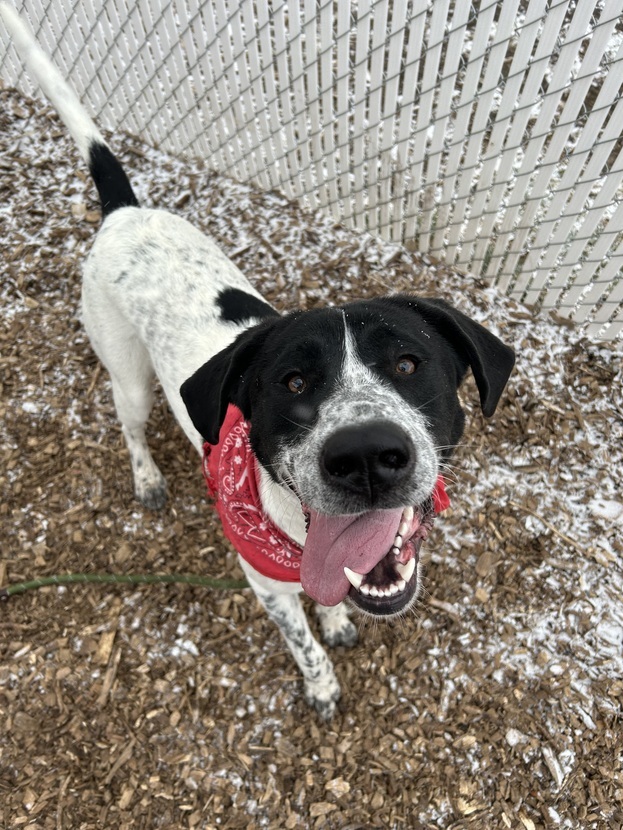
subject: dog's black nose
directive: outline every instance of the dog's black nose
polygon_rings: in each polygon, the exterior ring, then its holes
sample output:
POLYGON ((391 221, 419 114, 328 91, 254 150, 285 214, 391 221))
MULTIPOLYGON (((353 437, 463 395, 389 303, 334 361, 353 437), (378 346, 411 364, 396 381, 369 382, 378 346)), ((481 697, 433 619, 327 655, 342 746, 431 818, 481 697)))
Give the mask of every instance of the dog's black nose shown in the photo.
POLYGON ((383 489, 401 483, 411 472, 415 462, 415 452, 411 442, 401 428, 390 422, 376 421, 361 425, 343 428, 335 432, 325 443, 322 454, 323 471, 333 483, 353 492, 374 497, 383 489))

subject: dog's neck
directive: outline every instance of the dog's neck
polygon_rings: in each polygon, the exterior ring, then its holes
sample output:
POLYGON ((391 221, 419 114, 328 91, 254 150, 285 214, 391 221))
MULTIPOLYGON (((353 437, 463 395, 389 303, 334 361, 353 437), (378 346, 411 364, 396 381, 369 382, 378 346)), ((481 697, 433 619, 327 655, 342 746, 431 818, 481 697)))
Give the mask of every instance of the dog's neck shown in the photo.
POLYGON ((259 474, 259 492, 262 508, 265 513, 275 524, 282 531, 300 546, 304 546, 307 534, 305 518, 298 498, 295 493, 288 488, 275 482, 262 465, 258 462, 257 467, 259 474))

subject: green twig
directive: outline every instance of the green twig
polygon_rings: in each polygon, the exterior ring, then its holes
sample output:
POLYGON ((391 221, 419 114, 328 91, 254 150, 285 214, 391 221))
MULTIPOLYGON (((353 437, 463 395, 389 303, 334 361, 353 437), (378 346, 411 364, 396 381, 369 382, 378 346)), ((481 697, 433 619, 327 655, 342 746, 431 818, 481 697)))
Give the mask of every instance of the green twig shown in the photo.
POLYGON ((148 575, 134 574, 82 574, 78 573, 49 576, 13 584, 0 588, 0 600, 7 600, 11 595, 47 586, 91 583, 108 584, 164 584, 178 583, 223 590, 234 590, 249 587, 246 580, 210 578, 193 575, 163 574, 148 575))

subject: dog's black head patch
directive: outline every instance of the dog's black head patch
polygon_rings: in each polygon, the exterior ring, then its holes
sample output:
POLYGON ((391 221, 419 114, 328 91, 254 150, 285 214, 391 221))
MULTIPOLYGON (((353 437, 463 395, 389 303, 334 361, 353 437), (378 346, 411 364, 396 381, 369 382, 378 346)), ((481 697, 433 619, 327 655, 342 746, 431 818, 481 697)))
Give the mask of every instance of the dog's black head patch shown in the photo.
POLYGON ((463 419, 456 393, 469 367, 473 371, 484 415, 492 416, 514 364, 514 352, 486 329, 443 301, 401 295, 350 303, 341 308, 327 308, 269 318, 242 333, 231 345, 211 359, 183 384, 181 392, 192 421, 204 439, 215 445, 228 403, 235 403, 252 425, 251 442, 261 462, 270 464, 274 448, 313 426, 319 408, 336 387, 342 370, 347 331, 354 342, 360 361, 377 377, 380 384, 392 386, 404 400, 405 407, 416 408, 426 417, 438 447, 453 447, 462 435, 463 419))

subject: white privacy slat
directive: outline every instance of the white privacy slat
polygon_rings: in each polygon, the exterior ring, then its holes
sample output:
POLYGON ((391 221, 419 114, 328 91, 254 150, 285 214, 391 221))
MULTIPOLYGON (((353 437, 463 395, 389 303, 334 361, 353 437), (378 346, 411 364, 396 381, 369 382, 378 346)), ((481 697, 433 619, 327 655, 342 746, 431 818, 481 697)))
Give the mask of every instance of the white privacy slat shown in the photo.
MULTIPOLYGON (((589 316, 600 323, 606 321, 610 315, 604 310, 609 303, 604 303, 600 308, 596 308, 607 293, 610 303, 623 299, 620 295, 623 288, 623 280, 619 282, 610 293, 610 286, 623 265, 621 235, 623 231, 623 202, 608 223, 607 232, 601 234, 594 248, 591 252, 591 260, 595 265, 604 267, 595 268, 594 279, 582 295, 582 304, 579 308, 576 301, 573 305, 571 311, 574 319, 581 320, 589 316), (619 238, 618 249, 608 244, 619 238)), ((569 296, 569 302, 573 301, 573 296, 569 296)))
POLYGON ((256 12, 258 18, 262 60, 262 75, 265 87, 265 96, 264 105, 268 110, 274 159, 272 164, 273 174, 273 187, 279 187, 288 177, 287 165, 284 151, 287 147, 284 137, 280 107, 280 93, 276 77, 276 58, 273 47, 273 21, 272 16, 275 10, 269 8, 267 3, 257 3, 256 12))
MULTIPOLYGON (((296 198, 300 193, 295 190, 293 184, 296 180, 301 166, 296 149, 297 145, 297 140, 294 126, 295 114, 288 62, 287 47, 288 42, 287 23, 287 2, 275 3, 273 14, 274 18, 275 62, 276 82, 282 114, 281 116, 285 171, 280 186, 289 198, 296 198)), ((234 26, 234 38, 236 38, 236 27, 234 26)))
POLYGON ((191 140, 186 152, 200 156, 210 155, 212 151, 210 132, 211 121, 206 119, 206 106, 200 93, 204 85, 203 73, 200 64, 203 51, 199 46, 195 31, 199 17, 199 11, 194 8, 189 8, 187 3, 180 3, 177 8, 180 24, 179 40, 188 69, 188 79, 192 96, 192 107, 187 116, 191 140))
MULTIPOLYGON (((237 158, 240 151, 236 137, 238 130, 236 119, 236 113, 232 107, 232 92, 229 87, 227 75, 228 66, 224 58, 223 43, 227 36, 226 27, 226 18, 219 20, 218 15, 219 10, 214 3, 206 3, 204 7, 203 24, 206 30, 207 50, 204 60, 207 69, 206 76, 211 86, 206 90, 216 110, 216 118, 220 123, 220 130, 224 138, 224 144, 221 148, 221 156, 229 169, 235 168, 237 158)), ((262 179, 262 185, 270 187, 270 180, 262 179)), ((266 141, 265 148, 267 155, 270 151, 270 142, 266 141)), ((261 68, 258 60, 257 73, 261 75, 261 68)), ((268 124, 266 126, 268 136, 268 124)))
POLYGON ((397 121, 397 142, 395 150, 396 163, 405 189, 397 192, 396 200, 404 204, 404 216, 395 221, 395 226, 399 220, 402 233, 393 237, 408 240, 415 238, 417 218, 417 209, 408 210, 407 203, 417 198, 412 181, 407 174, 411 144, 412 125, 417 111, 416 102, 419 93, 418 76, 422 51, 424 47, 424 36, 428 4, 427 0, 414 0, 411 18, 408 23, 407 50, 405 60, 403 91, 403 97, 397 121))
MULTIPOLYGON (((298 0, 30 0, 14 0, 43 45, 104 129, 132 131, 174 153, 203 156, 215 169, 266 188, 276 187, 312 208, 323 207, 339 220, 424 250, 463 269, 471 268, 512 296, 583 322, 598 337, 623 337, 623 102, 620 81, 623 64, 623 0, 298 0)), ((16 51, 0 48, 0 73, 5 82, 35 93, 16 51)))
MULTIPOLYGON (((509 80, 504 91, 500 108, 488 147, 476 193, 471 205, 471 214, 465 233, 466 244, 473 247, 469 256, 470 268, 476 263, 475 272, 479 273, 490 241, 499 206, 503 203, 505 193, 512 184, 523 138, 529 122, 535 115, 539 94, 548 60, 559 36, 570 0, 553 5, 545 15, 545 4, 540 0, 532 0, 528 10, 541 15, 528 20, 520 33, 516 55, 511 66, 509 80)), ((463 260, 468 255, 464 249, 463 260)))
MULTIPOLYGON (((437 190, 441 193, 440 168, 445 141, 450 129, 449 122, 452 112, 453 90, 457 73, 471 5, 467 3, 457 3, 454 8, 447 37, 447 44, 445 50, 445 59, 439 73, 441 79, 438 88, 434 119, 427 160, 427 183, 423 199, 436 205, 439 201, 437 190)), ((433 221, 437 221, 436 210, 424 211, 419 235, 420 247, 429 248, 432 241, 430 237, 433 221)))
POLYGON ((221 169, 225 169, 229 162, 228 149, 228 120, 220 117, 220 105, 215 74, 210 55, 216 26, 213 15, 213 8, 211 4, 204 4, 196 16, 189 9, 189 17, 192 21, 191 36, 185 39, 185 46, 188 54, 196 64, 193 68, 193 77, 196 87, 195 93, 199 106, 202 120, 205 125, 205 140, 210 148, 210 157, 214 165, 221 169))
MULTIPOLYGON (((108 26, 111 64, 110 73, 117 79, 111 90, 111 101, 123 110, 123 125, 146 134, 152 142, 158 142, 166 122, 166 111, 163 91, 158 74, 160 63, 159 44, 154 44, 151 36, 152 18, 147 16, 148 8, 146 0, 141 0, 130 7, 124 2, 106 4, 102 20, 108 17, 108 26), (144 101, 139 101, 139 106, 135 109, 131 105, 132 82, 135 78, 137 85, 144 90, 144 101), (132 45, 142 39, 145 44, 145 49, 133 51, 132 45), (147 111, 157 106, 151 119, 142 104, 147 104, 147 111), (149 29, 145 28, 144 21, 149 21, 149 29)), ((153 11, 158 15, 159 11, 157 6, 153 11)))
MULTIPOLYGON (((559 295, 566 283, 568 271, 562 268, 561 254, 572 237, 578 235, 574 227, 586 207, 587 202, 616 143, 623 132, 623 101, 612 113, 611 104, 616 98, 620 84, 618 73, 612 70, 607 76, 590 113, 565 164, 564 171, 557 184, 553 196, 532 243, 535 250, 544 252, 538 268, 553 273, 546 298, 548 304, 555 301, 552 291, 559 295), (551 233, 552 223, 558 224, 551 233), (605 121, 609 122, 604 130, 605 121)), ((526 302, 537 302, 534 289, 526 293, 526 302)), ((623 43, 615 60, 623 67, 623 43)), ((529 273, 529 264, 524 268, 524 273, 529 273)), ((615 182, 612 175, 610 181, 615 182)))
POLYGON ((385 73, 385 81, 382 87, 383 99, 379 154, 380 158, 379 185, 379 232, 385 236, 391 236, 393 211, 392 198, 392 182, 395 165, 393 157, 393 150, 396 140, 396 113, 399 90, 400 74, 403 56, 405 28, 404 23, 406 19, 408 7, 407 0, 394 0, 391 9, 391 27, 388 34, 387 47, 387 57, 385 73))
POLYGON ((304 196, 307 204, 314 208, 318 207, 317 192, 309 141, 303 139, 309 134, 309 120, 305 80, 303 49, 302 23, 299 3, 288 5, 289 35, 289 50, 291 65, 290 91, 293 99, 294 119, 294 136, 301 165, 298 175, 295 174, 292 184, 293 189, 298 197, 304 196))
MULTIPOLYGON (((499 91, 500 81, 510 41, 516 26, 519 0, 507 2, 502 7, 483 82, 474 105, 473 123, 467 139, 456 196, 452 210, 446 257, 450 263, 463 264, 464 258, 459 257, 459 249, 462 253, 466 224, 470 214, 474 212, 472 204, 473 192, 478 183, 485 154, 483 147, 490 120, 495 118, 487 146, 492 149, 501 146, 506 124, 512 112, 521 83, 521 71, 519 67, 527 63, 537 31, 536 26, 541 14, 540 8, 535 12, 534 21, 527 17, 522 21, 522 34, 517 45, 516 66, 514 60, 509 71, 509 76, 504 83, 504 91, 508 94, 503 98, 499 91)), ((493 158, 497 158, 497 151, 491 153, 493 158)), ((482 188, 486 193, 486 184, 482 188)))
POLYGON ((351 14, 350 1, 342 0, 337 4, 336 59, 336 103, 337 109, 336 132, 339 162, 339 181, 340 207, 339 217, 348 224, 352 226, 353 204, 350 195, 351 185, 350 170, 351 160, 349 151, 350 139, 350 121, 351 117, 348 80, 349 79, 351 14))
MULTIPOLYGON (((623 243, 621 243, 607 262, 605 267, 599 273, 599 285, 602 289, 600 299, 595 303, 592 299, 588 299, 592 312, 587 316, 589 321, 589 329, 597 335, 602 329, 604 332, 616 322, 615 317, 616 313, 620 311, 623 304, 623 282, 619 279, 613 284, 613 272, 615 268, 614 262, 619 261, 618 277, 620 274, 620 263, 623 258, 623 243)), ((622 322, 619 314, 618 322, 622 322)))
POLYGON ((318 37, 317 32, 318 22, 315 15, 316 7, 314 0, 303 0, 304 20, 302 30, 304 41, 304 73, 308 96, 306 100, 308 120, 307 134, 311 145, 312 165, 315 183, 316 204, 326 206, 329 202, 324 175, 323 167, 322 122, 319 96, 320 84, 318 58, 318 37))
POLYGON ((185 116, 192 111, 194 103, 189 83, 187 67, 184 54, 177 30, 177 17, 171 4, 167 3, 155 27, 153 36, 158 43, 159 49, 164 49, 167 55, 158 72, 165 96, 166 125, 160 141, 171 141, 179 153, 183 152, 193 141, 190 133, 191 121, 185 116))
POLYGON ((365 217, 367 208, 366 197, 368 153, 366 141, 366 112, 368 88, 368 74, 369 44, 372 14, 370 7, 370 0, 359 0, 357 15, 356 30, 355 59, 353 70, 354 97, 353 106, 353 144, 352 161, 354 188, 355 216, 365 217))
MULTIPOLYGON (((578 220, 578 229, 570 244, 560 245, 556 276, 552 278, 552 295, 560 297, 577 269, 577 264, 583 261, 585 248, 597 232, 604 215, 623 189, 623 151, 619 151, 618 159, 613 163, 608 176, 599 178, 606 156, 604 152, 594 153, 582 176, 588 181, 580 180, 579 185, 570 202, 570 215, 581 215, 581 224, 578 220), (588 202, 590 196, 590 210, 585 210, 585 205, 579 201, 584 193, 588 202)), ((623 133, 623 99, 620 99, 604 134, 604 142, 598 149, 612 149, 614 143, 623 133), (608 133, 616 133, 614 141, 608 133)))
MULTIPOLYGON (((380 154, 380 132, 382 128, 381 109, 383 84, 370 85, 368 96, 367 119, 367 147, 368 157, 367 180, 367 212, 368 228, 373 232, 379 232, 378 209, 379 202, 378 181, 379 174, 378 165, 380 154)), ((384 49, 388 4, 382 3, 373 6, 371 47, 369 69, 370 79, 383 77, 383 72, 385 53, 384 49)))
POLYGON ((267 4, 259 3, 257 16, 254 3, 246 2, 243 6, 244 28, 255 34, 247 43, 247 51, 255 111, 255 124, 262 139, 260 146, 263 162, 261 167, 256 172, 256 179, 265 189, 277 186, 276 160, 280 155, 275 139, 275 133, 279 127, 279 118, 274 111, 275 87, 272 71, 265 72, 265 66, 272 67, 272 53, 270 41, 269 20, 267 4))
MULTIPOLYGON (((623 282, 620 278, 621 274, 621 264, 623 260, 623 239, 617 249, 612 252, 611 256, 599 277, 603 281, 605 298, 593 317, 587 332, 596 336, 609 337, 613 338, 619 336, 623 333, 623 316, 621 312, 623 305, 623 282)), ((623 215, 619 222, 623 224, 623 215)))
POLYGON ((272 128, 276 159, 274 166, 277 186, 282 189, 287 189, 285 183, 297 177, 298 165, 295 158, 289 156, 296 143, 296 137, 291 127, 293 118, 287 61, 285 29, 287 12, 287 3, 282 0, 273 4, 272 11, 267 17, 266 25, 262 33, 263 75, 267 82, 266 91, 272 128))
POLYGON ((246 158, 253 152, 247 124, 254 114, 247 109, 251 101, 245 70, 238 63, 232 31, 240 31, 242 23, 240 9, 235 9, 231 16, 230 26, 230 12, 224 0, 214 0, 211 4, 214 24, 210 31, 213 39, 210 49, 216 71, 223 76, 216 86, 220 96, 221 119, 227 111, 227 122, 232 133, 229 138, 228 145, 236 164, 249 175, 249 169, 245 164, 246 158))
POLYGON ((469 44, 469 54, 464 76, 457 86, 458 98, 455 107, 455 115, 447 126, 449 148, 444 163, 440 199, 437 209, 437 220, 430 246, 431 251, 442 251, 448 236, 448 227, 454 192, 461 170, 461 156, 465 148, 465 140, 468 133, 468 127, 486 56, 489 52, 491 32, 494 27, 494 15, 498 5, 497 0, 490 0, 489 4, 481 6, 476 22, 476 26, 469 44))
MULTIPOLYGON (((596 29, 585 56, 578 69, 576 83, 572 85, 566 101, 562 104, 556 91, 567 89, 585 29, 584 21, 567 31, 568 46, 563 44, 560 58, 556 65, 550 84, 553 93, 547 95, 533 129, 531 138, 517 175, 517 183, 509 201, 507 214, 516 213, 525 200, 525 191, 529 192, 531 197, 525 208, 504 262, 505 279, 498 278, 498 284, 505 288, 508 280, 515 272, 520 254, 535 223, 537 213, 542 210, 540 200, 546 196, 551 188, 556 188, 557 168, 585 98, 617 20, 616 16, 610 16, 610 22, 596 29), (549 145, 543 156, 543 146, 549 137, 549 145)), ((525 261, 525 277, 515 281, 515 292, 522 291, 528 281, 531 268, 537 264, 536 246, 530 250, 525 261)), ((498 274, 504 253, 498 239, 490 265, 492 272, 498 274)), ((506 219, 501 228, 501 235, 510 230, 506 219)), ((586 2, 586 6, 593 6, 595 2, 586 2)))
MULTIPOLYGON (((490 91, 490 110, 482 111, 485 120, 478 125, 484 133, 477 144, 480 150, 480 140, 484 145, 484 150, 478 158, 479 166, 471 182, 463 181, 456 205, 467 217, 466 225, 461 229, 461 262, 471 258, 471 247, 478 236, 478 229, 484 219, 494 177, 500 163, 508 132, 517 109, 523 82, 533 68, 530 61, 534 46, 539 35, 545 4, 540 0, 532 0, 520 25, 511 66, 503 83, 498 103, 495 97, 495 89, 490 91), (491 117, 493 122, 489 133, 488 122, 491 117)), ((476 164, 471 155, 470 166, 476 164)))
MULTIPOLYGON (((546 303, 551 307, 562 295, 577 269, 577 264, 583 260, 586 247, 598 238, 597 244, 603 242, 610 232, 604 231, 608 211, 623 186, 622 153, 618 162, 613 165, 606 177, 598 177, 608 155, 601 151, 613 147, 615 140, 606 140, 600 148, 600 153, 594 155, 574 190, 569 209, 570 219, 576 218, 574 227, 562 226, 547 252, 548 256, 539 267, 545 274, 551 274, 546 285, 544 280, 538 280, 524 293, 525 301, 531 303, 539 301, 546 303), (585 195, 585 204, 580 201, 581 195, 585 195), (567 228, 567 238, 563 228, 567 228), (576 193, 578 196, 576 208, 576 193)), ((619 137, 623 131, 623 99, 608 126, 619 130, 619 137)), ((579 283, 576 275, 574 286, 579 283)))
MULTIPOLYGON (((586 263, 581 261, 572 286, 563 293, 561 307, 577 320, 582 320, 591 315, 594 306, 598 303, 610 283, 620 274, 623 264, 620 254, 616 253, 616 243, 623 232, 623 201, 618 206, 597 238, 586 263)), ((621 250, 621 243, 617 248, 621 250)))
POLYGON ((335 118, 335 111, 333 103, 334 85, 334 69, 333 4, 332 0, 322 0, 319 5, 318 11, 320 43, 319 60, 320 88, 322 138, 323 152, 323 177, 325 182, 327 205, 335 205, 339 211, 338 202, 336 156, 336 139, 333 131, 335 118))
POLYGON ((431 194, 426 188, 425 168, 424 167, 435 94, 436 82, 440 63, 448 12, 449 0, 436 0, 432 7, 432 13, 428 24, 427 43, 422 55, 424 66, 422 85, 420 90, 409 173, 411 191, 409 195, 407 209, 408 213, 417 216, 415 241, 419 244, 421 213, 433 208, 434 202, 430 199, 431 194))

